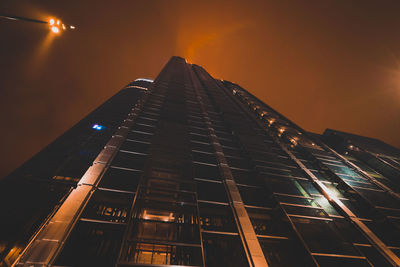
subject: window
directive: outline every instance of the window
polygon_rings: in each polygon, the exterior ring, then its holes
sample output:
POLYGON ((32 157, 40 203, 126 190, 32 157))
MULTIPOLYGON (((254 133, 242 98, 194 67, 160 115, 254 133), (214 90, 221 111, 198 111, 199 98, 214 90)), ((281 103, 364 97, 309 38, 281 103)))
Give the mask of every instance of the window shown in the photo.
POLYGON ((237 233, 235 220, 234 220, 231 208, 227 205, 218 205, 206 203, 199 203, 200 220, 201 228, 204 230, 217 231, 226 232, 237 233))
POLYGON ((235 235, 225 235, 219 234, 203 233, 203 242, 205 250, 205 254, 206 262, 205 266, 210 267, 220 267, 224 266, 241 267, 247 267, 248 265, 244 250, 240 240, 239 236, 235 235))
POLYGON ((121 190, 126 191, 136 192, 137 187, 140 181, 142 174, 142 172, 128 170, 111 167, 106 171, 100 182, 99 186, 104 188, 121 190))

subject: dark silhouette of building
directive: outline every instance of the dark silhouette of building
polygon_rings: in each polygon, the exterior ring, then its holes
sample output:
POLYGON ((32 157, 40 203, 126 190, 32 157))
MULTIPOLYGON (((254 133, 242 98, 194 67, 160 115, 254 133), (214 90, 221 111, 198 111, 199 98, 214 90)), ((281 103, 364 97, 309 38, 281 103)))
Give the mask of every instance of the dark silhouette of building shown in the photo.
POLYGON ((238 85, 231 82, 214 79, 200 66, 189 64, 182 58, 173 57, 154 81, 139 79, 131 83, 62 136, 10 175, 0 181, 0 196, 3 218, 0 222, 0 254, 3 266, 93 266, 254 266, 400 266, 400 235, 399 154, 397 149, 373 142, 366 138, 328 130, 321 136, 308 133, 238 85))

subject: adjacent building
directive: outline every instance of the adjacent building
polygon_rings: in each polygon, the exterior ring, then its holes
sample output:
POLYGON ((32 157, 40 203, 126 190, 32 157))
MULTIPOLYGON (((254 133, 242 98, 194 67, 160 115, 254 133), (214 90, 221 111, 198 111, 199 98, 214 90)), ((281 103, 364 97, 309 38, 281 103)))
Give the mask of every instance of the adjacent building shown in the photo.
POLYGON ((0 222, 0 266, 175 266, 393 266, 400 266, 400 154, 398 150, 376 140, 330 130, 321 135, 310 134, 261 101, 238 84, 213 78, 200 66, 188 63, 182 58, 173 56, 155 80, 139 79, 131 83, 9 176, 0 181, 0 202, 4 217, 0 222))

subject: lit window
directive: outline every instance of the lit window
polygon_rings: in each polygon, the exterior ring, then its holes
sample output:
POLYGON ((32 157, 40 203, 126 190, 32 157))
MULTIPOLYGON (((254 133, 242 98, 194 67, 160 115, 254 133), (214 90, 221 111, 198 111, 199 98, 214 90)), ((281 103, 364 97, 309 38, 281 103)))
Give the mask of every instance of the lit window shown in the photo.
POLYGON ((148 210, 144 210, 144 212, 142 216, 143 219, 148 220, 154 220, 158 221, 171 222, 175 220, 175 217, 173 213, 171 212, 164 211, 148 210))
POLYGON ((92 129, 99 131, 100 131, 106 128, 107 127, 98 124, 94 124, 92 127, 92 129))

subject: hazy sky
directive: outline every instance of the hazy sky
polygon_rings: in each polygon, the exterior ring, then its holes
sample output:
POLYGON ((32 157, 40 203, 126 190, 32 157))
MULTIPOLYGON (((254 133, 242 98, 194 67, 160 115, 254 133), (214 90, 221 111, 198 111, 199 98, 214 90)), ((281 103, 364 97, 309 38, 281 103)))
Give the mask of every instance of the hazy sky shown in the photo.
POLYGON ((50 35, 46 25, 0 20, 0 113, 2 149, 0 177, 11 171, 61 134, 136 77, 154 78, 171 56, 178 55, 202 66, 215 77, 236 82, 307 130, 320 133, 329 128, 377 138, 400 148, 400 1, 303 0, 293 1, 278 0, 274 1, 174 1, 170 0, 152 1, 115 0, 111 1, 45 1, 1 0, 0 14, 9 14, 47 20, 52 15, 77 26, 77 30, 54 37, 50 35))

